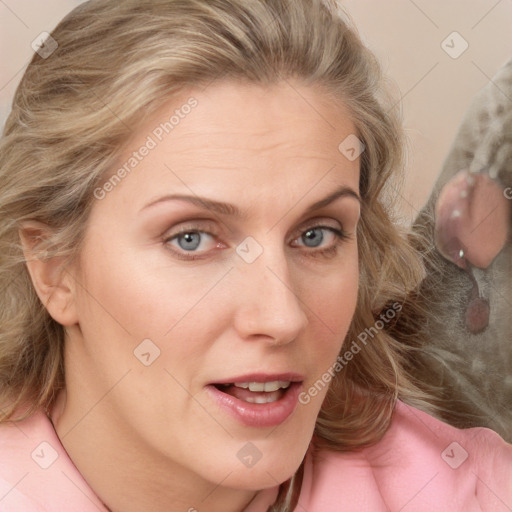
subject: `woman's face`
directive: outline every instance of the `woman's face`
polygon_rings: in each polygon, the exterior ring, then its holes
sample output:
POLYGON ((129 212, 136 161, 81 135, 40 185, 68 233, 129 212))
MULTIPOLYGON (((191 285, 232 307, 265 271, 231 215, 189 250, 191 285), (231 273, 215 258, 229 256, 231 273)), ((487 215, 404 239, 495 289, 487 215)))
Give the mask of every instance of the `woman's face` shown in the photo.
POLYGON ((58 430, 71 454, 75 445, 77 464, 87 474, 86 458, 96 449, 104 454, 115 449, 127 465, 137 460, 147 468, 157 467, 231 488, 253 490, 276 485, 291 476, 299 465, 310 442, 318 413, 327 388, 321 377, 335 361, 355 310, 358 282, 358 258, 356 232, 359 215, 359 160, 345 157, 338 146, 356 131, 345 109, 332 103, 322 91, 287 81, 267 88, 226 82, 212 84, 204 90, 191 90, 165 107, 134 132, 108 183, 94 192, 96 197, 79 261, 72 273, 76 323, 67 329, 66 356, 67 396, 62 406, 58 430), (319 392, 299 402, 299 398, 316 383, 319 392), (86 440, 80 452, 78 439, 86 440))

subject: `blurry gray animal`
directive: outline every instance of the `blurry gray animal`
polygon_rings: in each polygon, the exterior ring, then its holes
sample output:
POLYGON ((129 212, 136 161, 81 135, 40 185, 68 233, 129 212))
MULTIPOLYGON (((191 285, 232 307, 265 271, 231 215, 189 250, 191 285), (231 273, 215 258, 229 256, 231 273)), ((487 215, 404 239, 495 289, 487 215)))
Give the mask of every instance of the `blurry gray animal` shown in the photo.
MULTIPOLYGON (((421 380, 434 387, 442 419, 458 427, 479 426, 490 427, 512 443, 512 99, 512 59, 499 72, 477 96, 467 112, 430 198, 413 225, 413 234, 420 235, 418 244, 427 268, 427 275, 422 283, 419 296, 423 309, 428 312, 423 321, 419 320, 409 337, 423 340, 411 365, 412 373, 421 380)), ((396 328, 399 333, 402 328, 399 323, 396 328)))

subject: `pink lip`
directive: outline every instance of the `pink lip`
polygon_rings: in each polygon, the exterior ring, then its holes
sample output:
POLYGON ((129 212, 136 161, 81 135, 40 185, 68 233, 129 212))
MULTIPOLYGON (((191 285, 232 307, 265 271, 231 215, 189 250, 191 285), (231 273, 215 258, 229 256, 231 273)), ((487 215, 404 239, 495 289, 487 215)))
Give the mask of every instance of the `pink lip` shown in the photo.
POLYGON ((292 415, 298 403, 298 397, 303 386, 302 383, 303 379, 300 375, 294 374, 264 375, 265 374, 253 374, 217 382, 214 384, 225 384, 245 382, 270 382, 279 380, 293 382, 285 392, 282 398, 274 402, 262 404, 255 404, 244 401, 221 391, 213 384, 207 385, 205 388, 218 406, 244 425, 250 427, 262 428, 267 427, 274 427, 281 424, 292 415))
POLYGON ((304 376, 294 373, 271 374, 255 373, 253 374, 248 374, 243 376, 224 379, 213 382, 210 384, 229 384, 249 382, 267 382, 280 381, 301 382, 304 380, 304 376))

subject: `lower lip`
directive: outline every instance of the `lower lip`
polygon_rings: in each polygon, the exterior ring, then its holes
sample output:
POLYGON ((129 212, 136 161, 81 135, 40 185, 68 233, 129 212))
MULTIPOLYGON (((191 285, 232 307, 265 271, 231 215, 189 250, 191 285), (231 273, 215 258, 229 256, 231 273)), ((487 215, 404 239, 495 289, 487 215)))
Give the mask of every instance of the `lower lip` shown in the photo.
POLYGON ((296 382, 291 384, 282 398, 274 402, 262 404, 257 404, 251 403, 241 400, 221 391, 212 385, 208 385, 206 388, 217 404, 224 410, 244 425, 251 427, 271 427, 280 425, 293 413, 298 403, 298 397, 303 384, 296 382))

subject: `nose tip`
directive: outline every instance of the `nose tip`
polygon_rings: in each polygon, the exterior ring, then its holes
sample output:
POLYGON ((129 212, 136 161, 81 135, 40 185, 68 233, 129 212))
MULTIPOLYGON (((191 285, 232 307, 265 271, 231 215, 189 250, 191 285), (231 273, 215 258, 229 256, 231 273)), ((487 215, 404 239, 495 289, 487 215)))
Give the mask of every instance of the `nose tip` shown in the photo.
POLYGON ((245 339, 265 339, 273 345, 285 345, 295 340, 308 324, 308 318, 304 310, 303 303, 292 285, 288 275, 278 275, 271 267, 266 266, 258 272, 256 282, 247 283, 245 292, 240 299, 235 322, 235 326, 240 336, 245 339))

